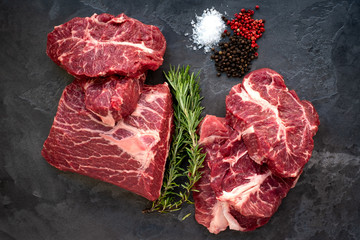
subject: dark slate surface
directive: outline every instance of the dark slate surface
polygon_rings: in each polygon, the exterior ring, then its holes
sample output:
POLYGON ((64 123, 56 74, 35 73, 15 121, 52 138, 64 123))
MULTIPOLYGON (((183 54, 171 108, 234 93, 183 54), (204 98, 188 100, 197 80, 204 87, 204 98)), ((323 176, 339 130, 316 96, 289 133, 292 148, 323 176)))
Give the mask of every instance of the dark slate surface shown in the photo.
POLYGON ((176 213, 165 215, 155 214, 145 215, 141 212, 149 203, 143 198, 109 184, 75 174, 62 172, 50 166, 42 157, 40 152, 44 141, 48 135, 62 90, 73 78, 52 62, 45 54, 46 36, 54 27, 78 16, 83 17, 102 12, 117 14, 123 12, 148 24, 158 25, 168 42, 164 65, 156 72, 149 74, 148 83, 159 83, 165 81, 161 71, 169 69, 169 65, 191 64, 193 71, 201 70, 201 86, 204 99, 205 113, 225 116, 225 97, 232 86, 238 83, 240 79, 217 78, 208 54, 188 48, 191 43, 185 34, 192 31, 190 22, 205 9, 213 6, 220 12, 226 12, 231 16, 242 8, 253 8, 256 3, 252 0, 238 1, 180 1, 56 0, 52 1, 38 0, 28 1, 0 0, 0 106, 1 118, 0 149, 0 239, 214 239, 360 239, 360 233, 360 176, 360 88, 360 1, 279 1, 260 2, 260 9, 254 17, 266 19, 266 33, 258 42, 260 46, 258 59, 254 61, 253 68, 270 67, 283 75, 289 88, 295 89, 300 97, 312 101, 320 116, 321 124, 315 139, 315 150, 296 187, 292 189, 277 212, 266 226, 249 233, 242 233, 228 230, 217 235, 211 234, 194 220, 193 215, 184 221, 179 220, 187 213, 195 211, 191 205, 176 213))

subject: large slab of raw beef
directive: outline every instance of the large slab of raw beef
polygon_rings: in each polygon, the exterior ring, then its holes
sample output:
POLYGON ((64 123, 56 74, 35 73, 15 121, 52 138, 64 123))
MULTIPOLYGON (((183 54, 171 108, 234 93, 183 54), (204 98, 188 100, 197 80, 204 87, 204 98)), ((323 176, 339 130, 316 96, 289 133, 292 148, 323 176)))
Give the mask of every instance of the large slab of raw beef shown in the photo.
POLYGON ((59 102, 58 110, 48 137, 44 144, 42 155, 52 165, 61 170, 75 172, 114 184, 152 200, 158 199, 163 178, 165 163, 168 154, 172 123, 172 103, 170 91, 166 83, 154 86, 144 86, 135 111, 127 117, 121 120, 113 127, 103 123, 99 117, 85 107, 85 95, 82 80, 78 80, 66 87, 59 102))
POLYGON ((83 87, 85 94, 85 104, 86 108, 98 116, 99 116, 102 121, 110 126, 114 126, 117 122, 131 114, 135 109, 137 105, 146 76, 146 74, 141 74, 136 77, 121 77, 117 75, 113 75, 103 78, 93 78, 86 81, 79 81, 83 87))
POLYGON ((144 24, 137 20, 122 14, 115 17, 109 14, 104 13, 99 15, 95 14, 91 17, 87 17, 83 18, 77 17, 61 25, 55 27, 53 31, 48 34, 47 49, 47 53, 50 58, 69 73, 78 78, 107 76, 115 74, 125 76, 135 76, 150 70, 156 70, 163 63, 163 57, 166 47, 166 40, 158 27, 144 24))
POLYGON ((259 164, 266 163, 273 172, 278 175, 284 177, 297 177, 311 156, 313 148, 313 137, 317 131, 319 123, 318 115, 310 102, 304 100, 300 100, 295 91, 287 89, 282 76, 273 70, 264 68, 252 72, 245 76, 242 83, 233 87, 226 98, 227 118, 230 125, 237 130, 242 133, 242 138, 247 148, 249 156, 259 164))

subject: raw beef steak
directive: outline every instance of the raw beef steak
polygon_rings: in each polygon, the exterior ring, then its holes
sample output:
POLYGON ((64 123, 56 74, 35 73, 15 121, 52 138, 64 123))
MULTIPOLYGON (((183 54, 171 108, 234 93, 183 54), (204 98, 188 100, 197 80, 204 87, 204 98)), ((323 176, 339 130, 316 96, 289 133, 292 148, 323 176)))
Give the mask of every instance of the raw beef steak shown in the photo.
POLYGON ((80 82, 74 82, 66 87, 59 102, 58 110, 48 137, 44 144, 42 154, 47 161, 60 170, 76 172, 114 184, 145 197, 152 201, 159 197, 164 171, 165 163, 168 153, 172 124, 172 99, 167 83, 154 86, 144 86, 137 106, 134 112, 126 118, 121 120, 113 127, 106 125, 94 114, 85 108, 85 95, 80 82))
POLYGON ((226 97, 227 119, 229 124, 238 131, 242 133, 242 137, 251 158, 259 164, 267 163, 272 172, 282 177, 297 177, 310 158, 314 146, 312 137, 316 134, 319 123, 318 115, 311 103, 304 100, 301 101, 293 90, 288 90, 281 75, 270 69, 263 68, 252 72, 245 76, 242 83, 235 86, 231 89, 230 94, 226 97))
POLYGON ((53 31, 48 34, 47 49, 47 53, 52 60, 67 71, 74 76, 79 78, 108 76, 114 74, 126 76, 135 76, 148 70, 156 70, 163 63, 163 57, 166 47, 166 40, 160 31, 156 26, 146 25, 137 20, 122 14, 115 17, 109 14, 104 13, 100 15, 95 14, 91 17, 82 18, 77 17, 61 25, 55 27, 53 31))
POLYGON ((85 94, 85 107, 101 118, 104 123, 110 126, 114 126, 118 121, 131 114, 135 109, 140 96, 142 87, 146 77, 146 74, 142 74, 137 77, 121 77, 114 75, 103 78, 96 78, 86 81, 79 81, 79 84, 82 84, 85 94))
POLYGON ((210 232, 216 234, 224 230, 228 227, 233 230, 242 231, 250 231, 255 229, 267 223, 270 218, 251 217, 247 217, 242 215, 232 207, 229 203, 217 200, 215 194, 212 189, 210 185, 210 171, 205 159, 205 165, 202 171, 202 178, 197 182, 195 188, 200 192, 193 192, 193 196, 195 203, 195 218, 199 224, 201 224, 207 228, 210 232))
MULTIPOLYGON (((193 193, 195 204, 195 217, 198 222, 208 228, 209 231, 216 234, 224 230, 228 227, 231 229, 241 231, 251 231, 265 224, 269 221, 269 217, 245 216, 236 209, 227 201, 219 200, 216 195, 212 187, 211 181, 213 181, 210 167, 212 162, 222 158, 220 151, 219 151, 230 135, 231 128, 225 124, 225 119, 209 115, 207 115, 202 122, 200 126, 200 139, 199 141, 202 146, 203 150, 207 153, 202 170, 202 178, 197 182, 195 188, 199 191, 193 193)), ((235 173, 234 176, 236 178, 235 173)))
MULTIPOLYGON (((285 197, 297 178, 288 178, 284 179, 273 175, 266 165, 260 165, 253 161, 249 156, 245 145, 241 139, 241 135, 237 131, 231 130, 229 139, 219 148, 217 153, 208 150, 208 154, 215 157, 209 157, 209 164, 211 171, 211 186, 215 193, 217 199, 223 202, 227 202, 243 216, 267 218, 272 216, 276 211, 280 205, 283 198, 285 197)), ((210 149, 208 146, 206 149, 210 149)))

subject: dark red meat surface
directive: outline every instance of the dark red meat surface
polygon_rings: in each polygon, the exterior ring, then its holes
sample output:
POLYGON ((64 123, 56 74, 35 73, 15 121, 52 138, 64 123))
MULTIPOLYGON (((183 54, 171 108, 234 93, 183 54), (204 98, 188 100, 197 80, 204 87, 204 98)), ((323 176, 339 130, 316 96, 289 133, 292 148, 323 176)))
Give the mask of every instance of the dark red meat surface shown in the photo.
POLYGON ((146 74, 142 74, 136 77, 122 77, 115 75, 103 78, 94 78, 87 81, 79 81, 83 87, 85 94, 85 104, 86 108, 98 116, 99 116, 102 121, 110 126, 114 126, 117 122, 131 114, 135 109, 137 105, 146 76, 146 74))
POLYGON ((78 78, 98 77, 107 76, 115 74, 125 76, 136 76, 149 70, 156 70, 162 64, 167 42, 158 27, 144 24, 137 20, 122 14, 115 17, 109 14, 104 13, 99 15, 95 14, 93 16, 84 18, 76 17, 65 23, 55 27, 53 31, 48 34, 47 49, 48 56, 57 64, 62 67, 70 74, 78 78))
POLYGON ((259 164, 266 163, 273 172, 282 177, 297 177, 310 158, 314 146, 313 137, 317 131, 319 123, 318 115, 311 103, 305 100, 300 100, 295 91, 287 89, 282 76, 273 70, 264 68, 252 72, 245 76, 242 83, 233 87, 226 98, 227 118, 229 125, 240 132, 247 149, 250 157, 259 164))
MULTIPOLYGON (((200 126, 200 142, 203 150, 207 153, 202 170, 202 177, 197 183, 195 187, 198 191, 193 193, 195 204, 195 217, 198 222, 206 227, 211 232, 216 234, 224 230, 228 227, 233 230, 244 231, 251 231, 265 224, 270 220, 269 216, 245 215, 241 212, 242 209, 246 210, 247 206, 236 206, 232 203, 239 200, 237 197, 224 199, 216 195, 216 191, 224 185, 228 185, 228 189, 247 184, 234 181, 223 181, 225 175, 228 179, 232 177, 237 178, 243 176, 259 176, 250 168, 244 167, 244 171, 235 173, 230 170, 226 164, 221 167, 219 164, 223 158, 222 149, 226 144, 233 131, 226 123, 225 119, 207 115, 202 122, 200 126), (213 168, 215 166, 215 172, 213 168)), ((247 196, 247 201, 251 200, 247 196)), ((258 192, 255 189, 255 194, 258 192)), ((253 213, 257 212, 255 209, 253 213)))
POLYGON ((127 117, 121 120, 113 127, 103 123, 97 115, 85 108, 85 96, 82 86, 81 80, 72 83, 66 87, 59 102, 58 110, 48 137, 44 144, 42 155, 52 165, 61 170, 74 172, 105 181, 116 185, 145 197, 150 200, 154 200, 159 197, 164 171, 165 164, 168 153, 171 133, 173 112, 171 96, 167 83, 154 86, 144 86, 135 111, 127 117))
POLYGON ((210 232, 217 234, 227 228, 240 231, 251 231, 267 223, 280 206, 282 200, 295 185, 305 165, 311 156, 313 148, 313 137, 317 131, 319 123, 318 115, 310 102, 298 98, 295 91, 287 89, 282 76, 270 69, 260 69, 247 74, 242 83, 233 87, 226 99, 226 119, 208 115, 204 118, 199 127, 200 137, 199 142, 206 155, 201 179, 195 186, 198 192, 194 192, 195 208, 195 217, 198 222, 208 228, 210 232))

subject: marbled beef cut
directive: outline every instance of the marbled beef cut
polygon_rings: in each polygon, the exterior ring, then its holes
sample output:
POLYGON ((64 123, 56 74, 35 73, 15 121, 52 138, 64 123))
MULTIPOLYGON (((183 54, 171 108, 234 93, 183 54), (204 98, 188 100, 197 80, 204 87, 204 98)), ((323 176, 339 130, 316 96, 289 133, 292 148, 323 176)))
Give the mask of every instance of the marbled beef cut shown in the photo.
POLYGON ((317 112, 311 103, 305 100, 300 100, 294 90, 288 90, 285 84, 282 76, 273 70, 264 68, 252 72, 245 76, 242 83, 233 87, 226 98, 227 120, 232 127, 242 133, 242 137, 248 151, 249 156, 259 164, 267 163, 272 172, 282 177, 297 177, 310 158, 314 146, 313 137, 318 130, 319 120, 317 112))
POLYGON ((74 172, 105 181, 116 185, 145 197, 150 200, 156 200, 159 196, 163 178, 165 164, 169 148, 173 115, 171 93, 166 83, 153 86, 144 86, 136 108, 129 116, 121 120, 113 127, 103 123, 97 115, 87 109, 85 105, 85 93, 83 89, 84 80, 77 80, 66 87, 59 102, 58 110, 48 137, 43 146, 42 155, 52 165, 61 170, 74 172))
POLYGON ((211 186, 218 200, 226 202, 243 216, 266 218, 271 217, 277 210, 282 200, 298 178, 282 178, 274 175, 266 165, 260 165, 255 162, 249 157, 247 149, 241 138, 241 134, 235 130, 231 129, 227 140, 222 144, 217 152, 213 152, 207 145, 205 148, 210 156, 209 161, 209 166, 211 170, 211 186))
POLYGON ((216 234, 222 231, 226 230, 227 226, 230 229, 240 231, 250 231, 262 226, 268 222, 270 218, 252 217, 244 216, 232 206, 228 203, 217 199, 215 194, 213 190, 210 185, 210 169, 207 164, 207 160, 204 161, 205 166, 201 170, 202 174, 202 178, 197 182, 195 188, 200 192, 194 192, 193 196, 195 203, 195 218, 198 223, 203 225, 212 233, 216 234))
POLYGON ((55 27, 53 31, 48 34, 47 49, 47 53, 50 58, 69 73, 78 78, 82 78, 108 76, 115 74, 125 76, 136 76, 149 70, 156 70, 163 63, 163 57, 166 47, 166 41, 158 27, 144 24, 137 20, 122 14, 115 17, 109 14, 104 13, 99 15, 95 14, 91 17, 87 17, 83 18, 77 17, 61 25, 55 27))
MULTIPOLYGON (((247 186, 249 181, 240 182, 235 180, 243 175, 249 179, 261 176, 251 168, 243 167, 242 171, 232 172, 223 155, 223 148, 229 148, 226 144, 234 131, 226 123, 225 119, 207 115, 202 122, 200 126, 200 143, 206 155, 204 162, 204 167, 201 169, 202 173, 202 178, 196 183, 195 188, 199 191, 193 193, 195 204, 195 217, 198 223, 202 224, 211 232, 216 234, 224 230, 228 227, 233 230, 244 231, 251 231, 269 222, 270 216, 265 217, 254 215, 245 215, 240 212, 244 209, 246 213, 247 206, 239 207, 232 203, 239 201, 239 204, 250 201, 249 195, 245 193, 244 199, 241 202, 240 191, 235 194, 229 194, 226 199, 219 198, 214 190, 214 186, 216 190, 223 187, 227 189, 235 189, 236 187, 247 186), (235 181, 226 181, 232 177, 235 181), (222 161, 224 164, 221 169, 220 164, 222 161)), ((262 182, 253 182, 252 185, 256 185, 252 194, 260 193, 259 188, 262 182)), ((233 144, 233 152, 236 153, 237 147, 233 144)), ((264 201, 258 197, 257 202, 264 201)), ((244 149, 239 149, 241 153, 244 149)), ((271 199, 273 196, 269 196, 271 199)))
POLYGON ((98 116, 106 124, 113 127, 117 122, 131 114, 135 109, 137 105, 146 76, 146 74, 142 74, 136 77, 121 77, 117 75, 113 75, 103 78, 93 78, 86 81, 79 81, 82 86, 85 93, 85 104, 86 108, 98 116))

